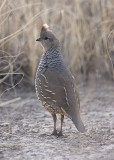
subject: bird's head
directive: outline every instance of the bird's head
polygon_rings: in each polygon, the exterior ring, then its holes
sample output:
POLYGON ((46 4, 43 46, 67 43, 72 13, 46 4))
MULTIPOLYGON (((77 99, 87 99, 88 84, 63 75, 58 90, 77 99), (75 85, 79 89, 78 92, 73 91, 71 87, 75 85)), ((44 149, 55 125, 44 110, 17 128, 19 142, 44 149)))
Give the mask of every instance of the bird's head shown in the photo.
POLYGON ((46 24, 45 23, 42 27, 40 35, 40 38, 36 39, 36 41, 40 41, 43 46, 45 50, 47 50, 53 47, 58 47, 59 45, 59 41, 51 30, 50 30, 48 25, 46 24))

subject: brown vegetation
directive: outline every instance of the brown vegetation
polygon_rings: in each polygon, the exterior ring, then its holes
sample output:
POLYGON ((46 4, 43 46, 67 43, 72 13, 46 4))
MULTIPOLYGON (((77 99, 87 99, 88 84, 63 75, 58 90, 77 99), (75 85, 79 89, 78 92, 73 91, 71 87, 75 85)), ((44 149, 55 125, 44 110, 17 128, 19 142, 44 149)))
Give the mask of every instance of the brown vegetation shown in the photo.
POLYGON ((73 1, 65 0, 61 1, 57 0, 53 1, 51 0, 34 0, 30 1, 26 0, 21 1, 17 0, 2 0, 0 3, 0 83, 5 86, 12 87, 21 82, 22 80, 32 84, 34 83, 34 76, 36 68, 42 54, 42 47, 35 41, 39 35, 40 29, 43 23, 47 23, 50 27, 54 31, 61 43, 62 53, 65 59, 66 63, 72 71, 74 75, 78 74, 82 75, 82 79, 88 78, 89 73, 94 73, 95 77, 107 77, 111 80, 114 76, 113 72, 114 58, 114 0, 71 0, 73 1))

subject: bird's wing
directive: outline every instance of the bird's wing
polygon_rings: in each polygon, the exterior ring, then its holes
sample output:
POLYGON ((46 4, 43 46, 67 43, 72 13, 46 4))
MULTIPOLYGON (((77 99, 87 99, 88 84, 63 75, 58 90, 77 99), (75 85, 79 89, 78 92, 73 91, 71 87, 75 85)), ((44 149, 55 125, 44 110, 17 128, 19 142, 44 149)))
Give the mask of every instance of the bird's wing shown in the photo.
POLYGON ((48 83, 47 86, 48 84, 48 89, 54 93, 55 93, 55 98, 58 106, 64 109, 66 113, 70 114, 69 113, 70 111, 75 112, 73 111, 79 112, 79 97, 75 88, 74 81, 70 72, 67 71, 69 70, 64 70, 64 72, 57 72, 59 73, 52 71, 48 70, 44 73, 44 77, 45 76, 48 83))
POLYGON ((65 69, 64 72, 58 72, 58 73, 53 71, 47 70, 45 73, 45 75, 47 78, 49 90, 51 90, 54 94, 55 92, 55 97, 57 106, 58 106, 66 112, 71 118, 77 128, 80 132, 84 132, 85 130, 85 128, 82 121, 80 117, 80 113, 79 112, 80 106, 79 97, 77 92, 75 88, 74 81, 74 80, 69 70, 65 69))

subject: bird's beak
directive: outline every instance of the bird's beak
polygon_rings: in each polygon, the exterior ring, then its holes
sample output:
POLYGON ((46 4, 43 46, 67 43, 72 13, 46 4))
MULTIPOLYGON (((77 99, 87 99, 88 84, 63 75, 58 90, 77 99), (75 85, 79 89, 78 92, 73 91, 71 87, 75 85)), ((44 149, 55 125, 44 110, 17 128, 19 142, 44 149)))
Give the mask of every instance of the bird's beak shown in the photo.
POLYGON ((41 41, 41 38, 37 38, 39 39, 36 39, 36 41, 41 41))

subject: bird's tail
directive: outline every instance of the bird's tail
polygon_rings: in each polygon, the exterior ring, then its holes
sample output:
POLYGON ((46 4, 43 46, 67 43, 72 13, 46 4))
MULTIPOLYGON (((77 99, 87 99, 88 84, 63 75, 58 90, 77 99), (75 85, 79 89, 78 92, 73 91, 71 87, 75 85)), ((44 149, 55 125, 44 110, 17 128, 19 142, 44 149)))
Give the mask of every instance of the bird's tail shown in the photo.
POLYGON ((82 133, 86 131, 83 123, 79 114, 77 115, 72 116, 72 120, 79 132, 83 132, 82 133))

